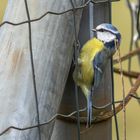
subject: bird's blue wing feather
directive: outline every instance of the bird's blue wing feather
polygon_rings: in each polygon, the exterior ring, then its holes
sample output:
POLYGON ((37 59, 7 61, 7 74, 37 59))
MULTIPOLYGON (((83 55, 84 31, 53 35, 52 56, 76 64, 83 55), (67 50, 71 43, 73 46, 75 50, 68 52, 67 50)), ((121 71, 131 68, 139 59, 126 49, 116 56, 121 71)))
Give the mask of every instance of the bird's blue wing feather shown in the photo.
POLYGON ((109 56, 108 52, 109 53, 107 49, 105 49, 101 51, 95 56, 93 63, 94 71, 94 78, 93 87, 94 89, 98 87, 102 79, 105 69, 106 66, 109 59, 108 58, 108 54, 109 56))

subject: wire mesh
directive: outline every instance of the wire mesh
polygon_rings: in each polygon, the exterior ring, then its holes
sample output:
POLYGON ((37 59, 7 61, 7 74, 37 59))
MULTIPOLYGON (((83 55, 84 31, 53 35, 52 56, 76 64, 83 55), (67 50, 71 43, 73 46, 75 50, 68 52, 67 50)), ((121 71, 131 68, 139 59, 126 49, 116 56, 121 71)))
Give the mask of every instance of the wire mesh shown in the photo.
MULTIPOLYGON (((32 51, 32 36, 31 23, 38 21, 42 19, 49 14, 54 15, 61 15, 69 12, 73 12, 73 15, 75 15, 75 11, 82 9, 86 7, 91 3, 98 4, 96 3, 110 2, 112 1, 104 0, 97 1, 95 0, 89 0, 83 4, 79 6, 75 7, 73 4, 72 0, 71 0, 72 4, 72 8, 67 10, 58 12, 48 11, 39 17, 34 19, 30 19, 30 13, 29 13, 27 0, 24 0, 25 3, 28 20, 22 22, 16 23, 14 23, 9 21, 5 21, 0 24, 0 28, 1 28, 6 24, 14 26, 19 26, 23 24, 28 24, 29 31, 30 55, 31 64, 32 70, 32 77, 34 89, 34 94, 36 103, 37 123, 36 125, 31 126, 27 126, 22 128, 14 126, 10 126, 1 132, 0 131, 0 136, 4 135, 6 132, 12 129, 18 130, 19 131, 23 131, 35 128, 38 128, 39 136, 39 140, 41 140, 41 136, 40 127, 46 125, 50 123, 57 118, 62 118, 68 120, 73 120, 76 122, 78 119, 78 134, 80 130, 80 123, 84 123, 86 122, 86 118, 82 119, 79 117, 79 113, 83 112, 87 110, 87 108, 79 109, 78 107, 77 110, 72 112, 71 113, 66 115, 64 114, 56 114, 47 121, 43 123, 40 123, 39 111, 38 104, 38 99, 37 95, 36 82, 34 68, 34 61, 32 51), (75 118, 74 114, 77 114, 77 118, 75 118)), ((119 73, 125 74, 123 75, 126 76, 126 75, 132 78, 137 78, 135 82, 126 96, 123 100, 115 101, 112 102, 104 105, 103 106, 99 106, 93 105, 93 108, 98 110, 102 110, 114 104, 119 104, 119 105, 115 107, 115 114, 116 114, 122 110, 124 106, 126 106, 131 99, 133 98, 139 100, 140 100, 140 98, 136 96, 136 92, 138 88, 140 85, 140 73, 132 72, 134 73, 128 72, 126 72, 127 74, 121 69, 122 70, 115 70, 119 73)), ((103 110, 99 115, 95 117, 92 123, 98 123, 102 121, 106 120, 114 116, 114 109, 111 109, 113 110, 103 112, 103 110)), ((120 61, 122 61, 126 60, 131 57, 139 53, 140 51, 140 50, 138 47, 137 49, 131 52, 120 58, 120 61)), ((79 44, 76 31, 75 21, 75 17, 74 16, 74 20, 75 36, 76 46, 79 44)), ((137 18, 137 28, 139 32, 139 23, 139 18, 137 18)), ((118 63, 116 59, 112 62, 117 63, 118 63)), ((139 7, 137 16, 139 16, 139 7)), ((77 108, 78 106, 78 101, 76 98, 77 102, 77 108)), ((76 52, 77 48, 75 51, 76 52)))

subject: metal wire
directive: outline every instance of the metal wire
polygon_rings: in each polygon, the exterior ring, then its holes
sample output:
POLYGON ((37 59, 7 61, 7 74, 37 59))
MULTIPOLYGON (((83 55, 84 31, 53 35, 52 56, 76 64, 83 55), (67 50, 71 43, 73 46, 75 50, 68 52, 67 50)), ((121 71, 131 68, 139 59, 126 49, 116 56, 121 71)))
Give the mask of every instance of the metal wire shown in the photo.
MULTIPOLYGON (((130 42, 129 51, 133 51, 132 50, 134 44, 137 48, 138 47, 137 44, 137 42, 140 37, 140 33, 139 20, 140 5, 139 1, 134 7, 133 4, 134 6, 134 2, 130 2, 130 0, 126 0, 128 6, 129 12, 130 10, 131 25, 131 35, 130 33, 131 37, 130 42), (138 35, 137 34, 135 39, 134 33, 135 23, 136 25, 136 31, 138 35)), ((129 63, 128 66, 128 70, 132 69, 131 68, 131 62, 132 64, 131 59, 130 57, 128 63, 129 63)), ((131 78, 130 80, 131 84, 132 84, 131 78)))
POLYGON ((121 73, 120 71, 122 85, 123 101, 123 126, 124 128, 123 127, 124 135, 124 140, 126 140, 126 114, 125 101, 125 87, 123 73, 122 68, 122 64, 120 60, 121 56, 120 55, 120 49, 118 49, 117 53, 118 51, 118 57, 119 55, 118 59, 120 67, 121 73))
POLYGON ((120 74, 122 72, 124 76, 126 76, 130 78, 137 78, 140 74, 140 72, 129 71, 129 72, 124 70, 120 71, 122 70, 119 68, 114 67, 113 70, 115 73, 120 74))
POLYGON ((137 26, 136 24, 137 28, 138 36, 140 39, 140 27, 139 22, 140 10, 140 1, 138 5, 137 20, 137 26))
MULTIPOLYGON (((134 32, 134 21, 133 10, 131 5, 130 0, 126 0, 130 13, 131 25, 131 35, 130 33, 131 37, 129 47, 129 52, 133 51, 132 50, 134 41, 133 42, 134 32)), ((131 69, 132 60, 131 56, 128 60, 128 71, 132 70, 131 69)), ((129 78, 129 80, 132 87, 133 83, 133 82, 131 78, 129 78)))
MULTIPOLYGON (((58 12, 48 11, 39 17, 34 19, 30 19, 30 14, 29 12, 27 0, 24 0, 27 14, 28 20, 22 22, 16 23, 11 22, 7 21, 4 21, 4 22, 0 24, 0 27, 5 26, 3 25, 8 24, 14 26, 18 26, 24 24, 28 24, 29 32, 29 41, 30 57, 31 61, 32 75, 34 90, 36 106, 37 118, 37 124, 35 125, 22 128, 13 126, 11 126, 7 128, 3 131, 0 134, 0 136, 4 135, 5 133, 11 129, 13 129, 21 131, 27 130, 35 128, 38 128, 39 136, 39 140, 41 140, 41 134, 40 127, 46 125, 50 123, 54 120, 59 116, 67 118, 69 118, 74 115, 77 114, 77 119, 78 125, 77 131, 78 129, 78 140, 80 140, 79 135, 80 126, 80 122, 79 113, 85 111, 86 111, 87 108, 79 109, 78 96, 78 92, 75 87, 76 99, 76 111, 73 112, 67 115, 63 114, 55 114, 51 119, 46 122, 42 123, 40 123, 39 109, 38 104, 37 92, 36 83, 35 75, 34 62, 32 48, 32 36, 31 27, 31 23, 34 22, 38 21, 45 17, 46 15, 50 14, 57 15, 61 15, 66 13, 69 12, 73 11, 75 36, 76 45, 78 45, 78 40, 76 28, 75 13, 77 10, 85 8, 90 2, 96 4, 98 3, 109 2, 108 0, 101 0, 99 1, 89 0, 85 3, 79 6, 75 7, 74 6, 72 0, 71 0, 72 4, 72 8, 65 11, 58 12)), ((102 106, 98 106, 94 105, 93 106, 94 109, 104 109, 112 105, 113 105, 113 110, 115 111, 115 107, 114 109, 116 103, 122 103, 123 101, 124 100, 116 101, 113 100, 112 102, 102 106)), ((131 94, 130 95, 130 96, 138 100, 140 100, 140 98, 131 94)), ((114 116, 116 115, 116 111, 114 114, 114 116)), ((139 10, 138 14, 139 16, 139 12, 140 12, 139 10)), ((136 20, 139 21, 139 19, 136 20)), ((77 56, 74 57, 77 58, 77 56)), ((138 28, 140 31, 139 27, 138 28)), ((76 53, 76 48, 75 51, 76 53)))
MULTIPOLYGON (((114 76, 113 71, 114 73, 113 68, 113 58, 111 58, 111 75, 112 87, 111 91, 112 89, 111 94, 112 92, 112 104, 114 116, 115 127, 116 131, 116 139, 119 140, 120 138, 119 139, 119 134, 118 121, 115 108, 115 103, 114 90, 114 76)), ((112 1, 108 0, 109 8, 109 14, 110 12, 109 20, 110 24, 112 21, 112 17, 111 19, 112 15, 111 16, 112 11, 111 6, 111 2, 112 1)))
MULTIPOLYGON (((139 0, 138 0, 137 5, 136 3, 134 8, 133 4, 134 6, 134 2, 129 1, 131 0, 126 0, 128 8, 130 12, 131 26, 131 35, 130 33, 131 37, 130 41, 129 52, 130 52, 132 51, 133 45, 138 49, 139 49, 138 43, 138 39, 140 39, 140 35, 139 20, 139 16, 140 4, 139 0), (136 29, 136 34, 134 34, 134 29, 136 29)), ((131 69, 132 63, 132 57, 129 57, 128 62, 128 71, 132 70, 131 69)), ((132 87, 133 83, 133 82, 131 78, 129 78, 129 80, 132 87)), ((140 59, 140 57, 138 54, 138 58, 140 59)), ((140 101, 138 101, 138 102, 140 106, 140 101)), ((139 95, 137 94, 136 94, 137 96, 139 95)), ((139 63, 140 65, 140 60, 139 63)))
MULTIPOLYGON (((71 113, 67 115, 63 114, 59 114, 59 113, 54 115, 54 116, 47 121, 43 123, 38 124, 31 126, 24 127, 22 128, 14 126, 10 126, 2 131, 1 133, 0 131, 0 136, 4 135, 6 133, 12 129, 19 131, 23 131, 27 130, 32 129, 46 125, 47 125, 53 121, 58 117, 61 116, 59 117, 70 118, 71 116, 75 116, 73 115, 77 114, 77 111, 75 111, 71 112, 71 113)), ((109 107, 109 106, 113 104, 114 103, 109 103, 102 106, 99 106, 93 105, 93 108, 99 110, 105 109, 109 107)), ((138 100, 140 100, 140 98, 132 94, 128 95, 138 100)), ((79 113, 83 112, 87 110, 86 106, 85 108, 79 109, 79 113)), ((113 102, 116 104, 124 102, 122 101, 124 100, 120 100, 113 102)))
MULTIPOLYGON (((79 65, 78 64, 78 55, 79 49, 78 51, 79 47, 79 45, 78 47, 79 43, 77 33, 76 24, 75 9, 75 8, 74 4, 72 0, 70 0, 73 10, 73 16, 74 30, 75 39, 74 50, 75 62, 75 66, 79 65)), ((78 92, 78 88, 75 82, 75 95, 76 103, 77 117, 77 139, 80 140, 81 139, 80 136, 80 124, 79 109, 79 105, 78 92)))
MULTIPOLYGON (((39 17, 34 19, 31 19, 30 22, 35 22, 40 20, 49 14, 56 15, 61 15, 65 14, 74 10, 73 8, 71 8, 69 9, 64 11, 58 12, 51 11, 47 11, 39 17)), ((12 22, 8 21, 5 21, 0 24, 0 28, 1 27, 5 24, 14 25, 12 26, 17 26, 28 23, 28 20, 25 20, 25 21, 17 23, 12 22)), ((92 0, 88 0, 88 1, 80 6, 75 7, 75 11, 76 10, 82 9, 86 7, 87 7, 87 6, 90 2, 98 4, 97 3, 99 2, 95 2, 92 0)))
POLYGON ((138 100, 140 100, 140 97, 136 96, 135 96, 132 94, 130 94, 130 96, 138 100))
MULTIPOLYGON (((134 55, 139 55, 140 53, 140 48, 136 48, 135 50, 129 52, 125 55, 120 58, 121 62, 122 62, 129 59, 131 57, 136 56, 134 55)), ((116 60, 115 58, 113 61, 113 64, 117 64, 118 62, 117 58, 116 60)))
POLYGON ((112 77, 111 75, 112 79, 112 102, 114 117, 115 124, 116 132, 116 136, 117 140, 119 140, 119 133, 118 122, 115 108, 115 103, 114 90, 114 81, 113 68, 113 61, 111 58, 111 73, 112 77))
MULTIPOLYGON (((28 7, 27 0, 24 0, 26 11, 28 20, 28 24, 29 36, 29 44, 30 56, 31 68, 32 74, 33 86, 34 90, 35 102, 36 109, 37 119, 37 124, 39 125, 40 124, 40 117, 39 113, 38 98, 37 93, 36 80, 35 76, 34 61, 33 57, 32 44, 32 37, 31 26, 30 19, 30 15, 28 7)), ((39 133, 38 137, 39 135, 39 140, 41 140, 41 133, 40 126, 39 126, 38 127, 38 135, 39 133)))
MULTIPOLYGON (((38 21, 42 19, 49 14, 54 15, 61 15, 65 14, 74 10, 73 8, 71 8, 69 9, 64 11, 58 12, 51 11, 47 11, 39 17, 37 18, 32 19, 31 18, 30 23, 38 21)), ((75 7, 75 8, 76 11, 80 9, 82 9, 86 7, 87 7, 90 2, 96 4, 108 2, 108 0, 98 1, 99 2, 92 0, 88 0, 87 2, 79 6, 75 7)), ((0 28, 1 27, 6 24, 13 25, 13 26, 17 26, 28 23, 28 20, 25 20, 25 21, 17 23, 12 22, 8 21, 5 21, 0 24, 0 28)), ((113 0, 116 1, 120 1, 118 0, 113 0)))
MULTIPOLYGON (((36 128, 40 126, 43 126, 48 124, 55 120, 58 116, 59 116, 63 117, 68 118, 78 113, 76 112, 78 111, 73 111, 73 112, 67 115, 63 114, 57 114, 55 115, 50 119, 46 122, 35 125, 22 128, 13 126, 11 126, 7 128, 0 133, 0 136, 4 135, 6 133, 12 129, 20 131, 23 131, 36 128)), ((107 108, 108 107, 111 105, 112 105, 112 103, 108 103, 108 104, 102 106, 98 106, 94 105, 93 106, 94 109, 98 109, 98 110, 107 108)), ((82 108, 84 109, 80 109, 79 112, 83 112, 87 110, 87 108, 82 108)), ((115 104, 121 103, 124 101, 122 100, 118 100, 120 101, 115 101, 115 104)), ((130 96, 131 96, 137 99, 137 97, 131 94, 130 96)))

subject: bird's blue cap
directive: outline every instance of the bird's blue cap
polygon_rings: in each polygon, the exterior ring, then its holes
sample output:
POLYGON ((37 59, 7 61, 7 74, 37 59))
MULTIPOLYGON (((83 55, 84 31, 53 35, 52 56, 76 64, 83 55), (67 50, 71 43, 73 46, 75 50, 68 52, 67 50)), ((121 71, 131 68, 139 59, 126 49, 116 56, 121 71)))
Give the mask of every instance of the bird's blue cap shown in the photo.
POLYGON ((99 25, 98 25, 95 30, 97 31, 101 29, 105 30, 109 32, 110 32, 116 36, 116 39, 118 39, 119 43, 121 39, 121 35, 117 28, 112 25, 112 24, 107 23, 103 23, 99 25))

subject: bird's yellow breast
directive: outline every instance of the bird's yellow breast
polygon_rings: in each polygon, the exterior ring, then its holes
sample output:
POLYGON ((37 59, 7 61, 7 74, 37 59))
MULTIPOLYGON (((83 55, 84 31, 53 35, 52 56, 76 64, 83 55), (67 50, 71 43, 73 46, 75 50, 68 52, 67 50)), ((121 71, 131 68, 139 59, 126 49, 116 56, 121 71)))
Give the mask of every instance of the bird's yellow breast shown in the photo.
POLYGON ((78 86, 79 85, 82 89, 82 85, 83 86, 89 89, 90 88, 91 88, 93 80, 94 74, 93 61, 97 53, 102 50, 104 46, 102 42, 95 38, 94 38, 90 40, 83 46, 83 47, 80 52, 80 54, 78 60, 78 65, 76 69, 75 67, 74 78, 74 79, 78 86))

